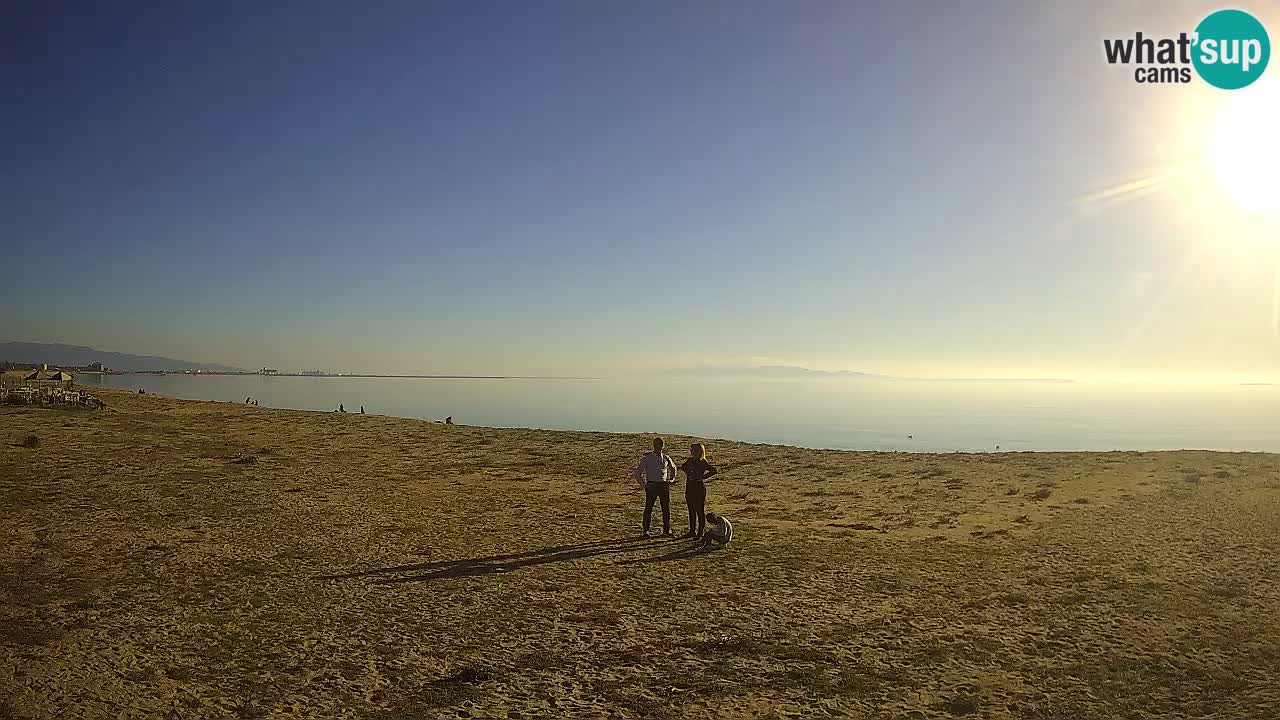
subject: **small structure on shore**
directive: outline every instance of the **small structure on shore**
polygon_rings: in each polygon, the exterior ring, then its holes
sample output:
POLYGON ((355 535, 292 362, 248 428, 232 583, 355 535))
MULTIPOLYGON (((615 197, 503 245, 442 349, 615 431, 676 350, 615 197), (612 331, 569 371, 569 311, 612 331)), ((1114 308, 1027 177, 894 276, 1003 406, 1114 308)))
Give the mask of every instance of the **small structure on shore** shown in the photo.
POLYGON ((34 371, 30 374, 24 377, 24 381, 33 382, 73 383, 73 374, 60 370, 53 370, 41 369, 34 371))

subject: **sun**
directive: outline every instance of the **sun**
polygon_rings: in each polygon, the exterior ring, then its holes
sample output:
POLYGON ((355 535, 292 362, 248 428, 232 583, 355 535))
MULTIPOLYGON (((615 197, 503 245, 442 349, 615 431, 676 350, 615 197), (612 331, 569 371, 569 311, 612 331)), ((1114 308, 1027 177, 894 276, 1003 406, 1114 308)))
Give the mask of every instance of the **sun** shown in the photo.
POLYGON ((1232 92, 1219 111, 1209 136, 1208 159, 1219 190, 1227 198, 1243 209, 1280 219, 1280 81, 1271 79, 1232 92))

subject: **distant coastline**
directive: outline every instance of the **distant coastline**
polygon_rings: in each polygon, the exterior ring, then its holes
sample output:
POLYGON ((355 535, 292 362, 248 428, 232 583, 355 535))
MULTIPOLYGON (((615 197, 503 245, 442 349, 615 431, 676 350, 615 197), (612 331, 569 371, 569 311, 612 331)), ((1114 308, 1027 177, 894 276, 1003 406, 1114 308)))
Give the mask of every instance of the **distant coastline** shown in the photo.
POLYGON ((674 370, 671 374, 711 377, 738 377, 793 379, 807 378, 816 379, 839 379, 896 382, 973 383, 1023 383, 1046 384, 1075 384, 1077 380, 1070 378, 1036 377, 1027 378, 1011 377, 926 377, 904 376, 846 370, 829 371, 798 366, 766 365, 762 366, 705 366, 674 370))
POLYGON ((601 380, 606 378, 550 375, 480 375, 427 373, 417 374, 336 373, 315 370, 281 372, 273 369, 251 370, 213 363, 203 363, 171 358, 100 350, 93 347, 56 343, 0 342, 0 366, 21 369, 46 367, 61 369, 79 375, 141 375, 234 376, 336 378, 471 379, 601 380))
POLYGON ((278 372, 266 374, 258 372, 167 371, 161 370, 143 370, 141 371, 112 371, 99 374, 114 375, 178 375, 195 377, 212 376, 251 377, 276 378, 282 377, 316 379, 361 378, 406 379, 480 379, 503 380, 604 380, 609 378, 581 376, 521 375, 473 375, 451 374, 373 374, 351 373, 332 373, 318 374, 306 372, 298 372, 294 373, 278 372))

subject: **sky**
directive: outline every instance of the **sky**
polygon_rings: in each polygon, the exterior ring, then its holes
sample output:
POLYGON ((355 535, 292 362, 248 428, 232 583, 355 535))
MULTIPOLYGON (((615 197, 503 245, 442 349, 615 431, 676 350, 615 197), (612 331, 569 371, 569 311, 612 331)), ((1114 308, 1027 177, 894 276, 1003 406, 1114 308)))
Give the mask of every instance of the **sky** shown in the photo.
MULTIPOLYGON (((934 377, 1275 377, 1280 371, 1275 315, 1280 224, 1231 204, 1205 176, 1204 138, 1227 94, 1202 83, 1143 86, 1103 59, 1103 38, 1187 31, 1218 5, 1206 3, 848 2, 314 2, 128 3, 7 3, 0 24, 0 228, 5 243, 0 340, 60 342, 239 366, 346 372, 617 375, 704 366, 784 365, 934 377)), ((1280 16, 1270 3, 1236 3, 1259 17, 1280 39, 1280 16)), ((1275 67, 1257 85, 1280 80, 1275 67)))

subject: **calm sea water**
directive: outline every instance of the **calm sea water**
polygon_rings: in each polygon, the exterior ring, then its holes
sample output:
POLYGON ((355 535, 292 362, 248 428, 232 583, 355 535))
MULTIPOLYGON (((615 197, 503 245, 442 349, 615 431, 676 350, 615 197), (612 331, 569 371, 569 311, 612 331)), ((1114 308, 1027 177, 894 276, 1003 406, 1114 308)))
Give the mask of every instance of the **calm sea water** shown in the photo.
POLYGON ((346 410, 439 420, 449 415, 462 424, 532 428, 677 433, 717 438, 829 448, 928 451, 1039 450, 1150 450, 1192 448, 1280 452, 1280 386, 1233 386, 1171 387, 1064 384, 785 379, 693 379, 599 380, 326 378, 240 376, 126 375, 82 379, 110 387, 191 399, 242 402, 248 395, 271 407, 329 411, 344 403, 346 410))

